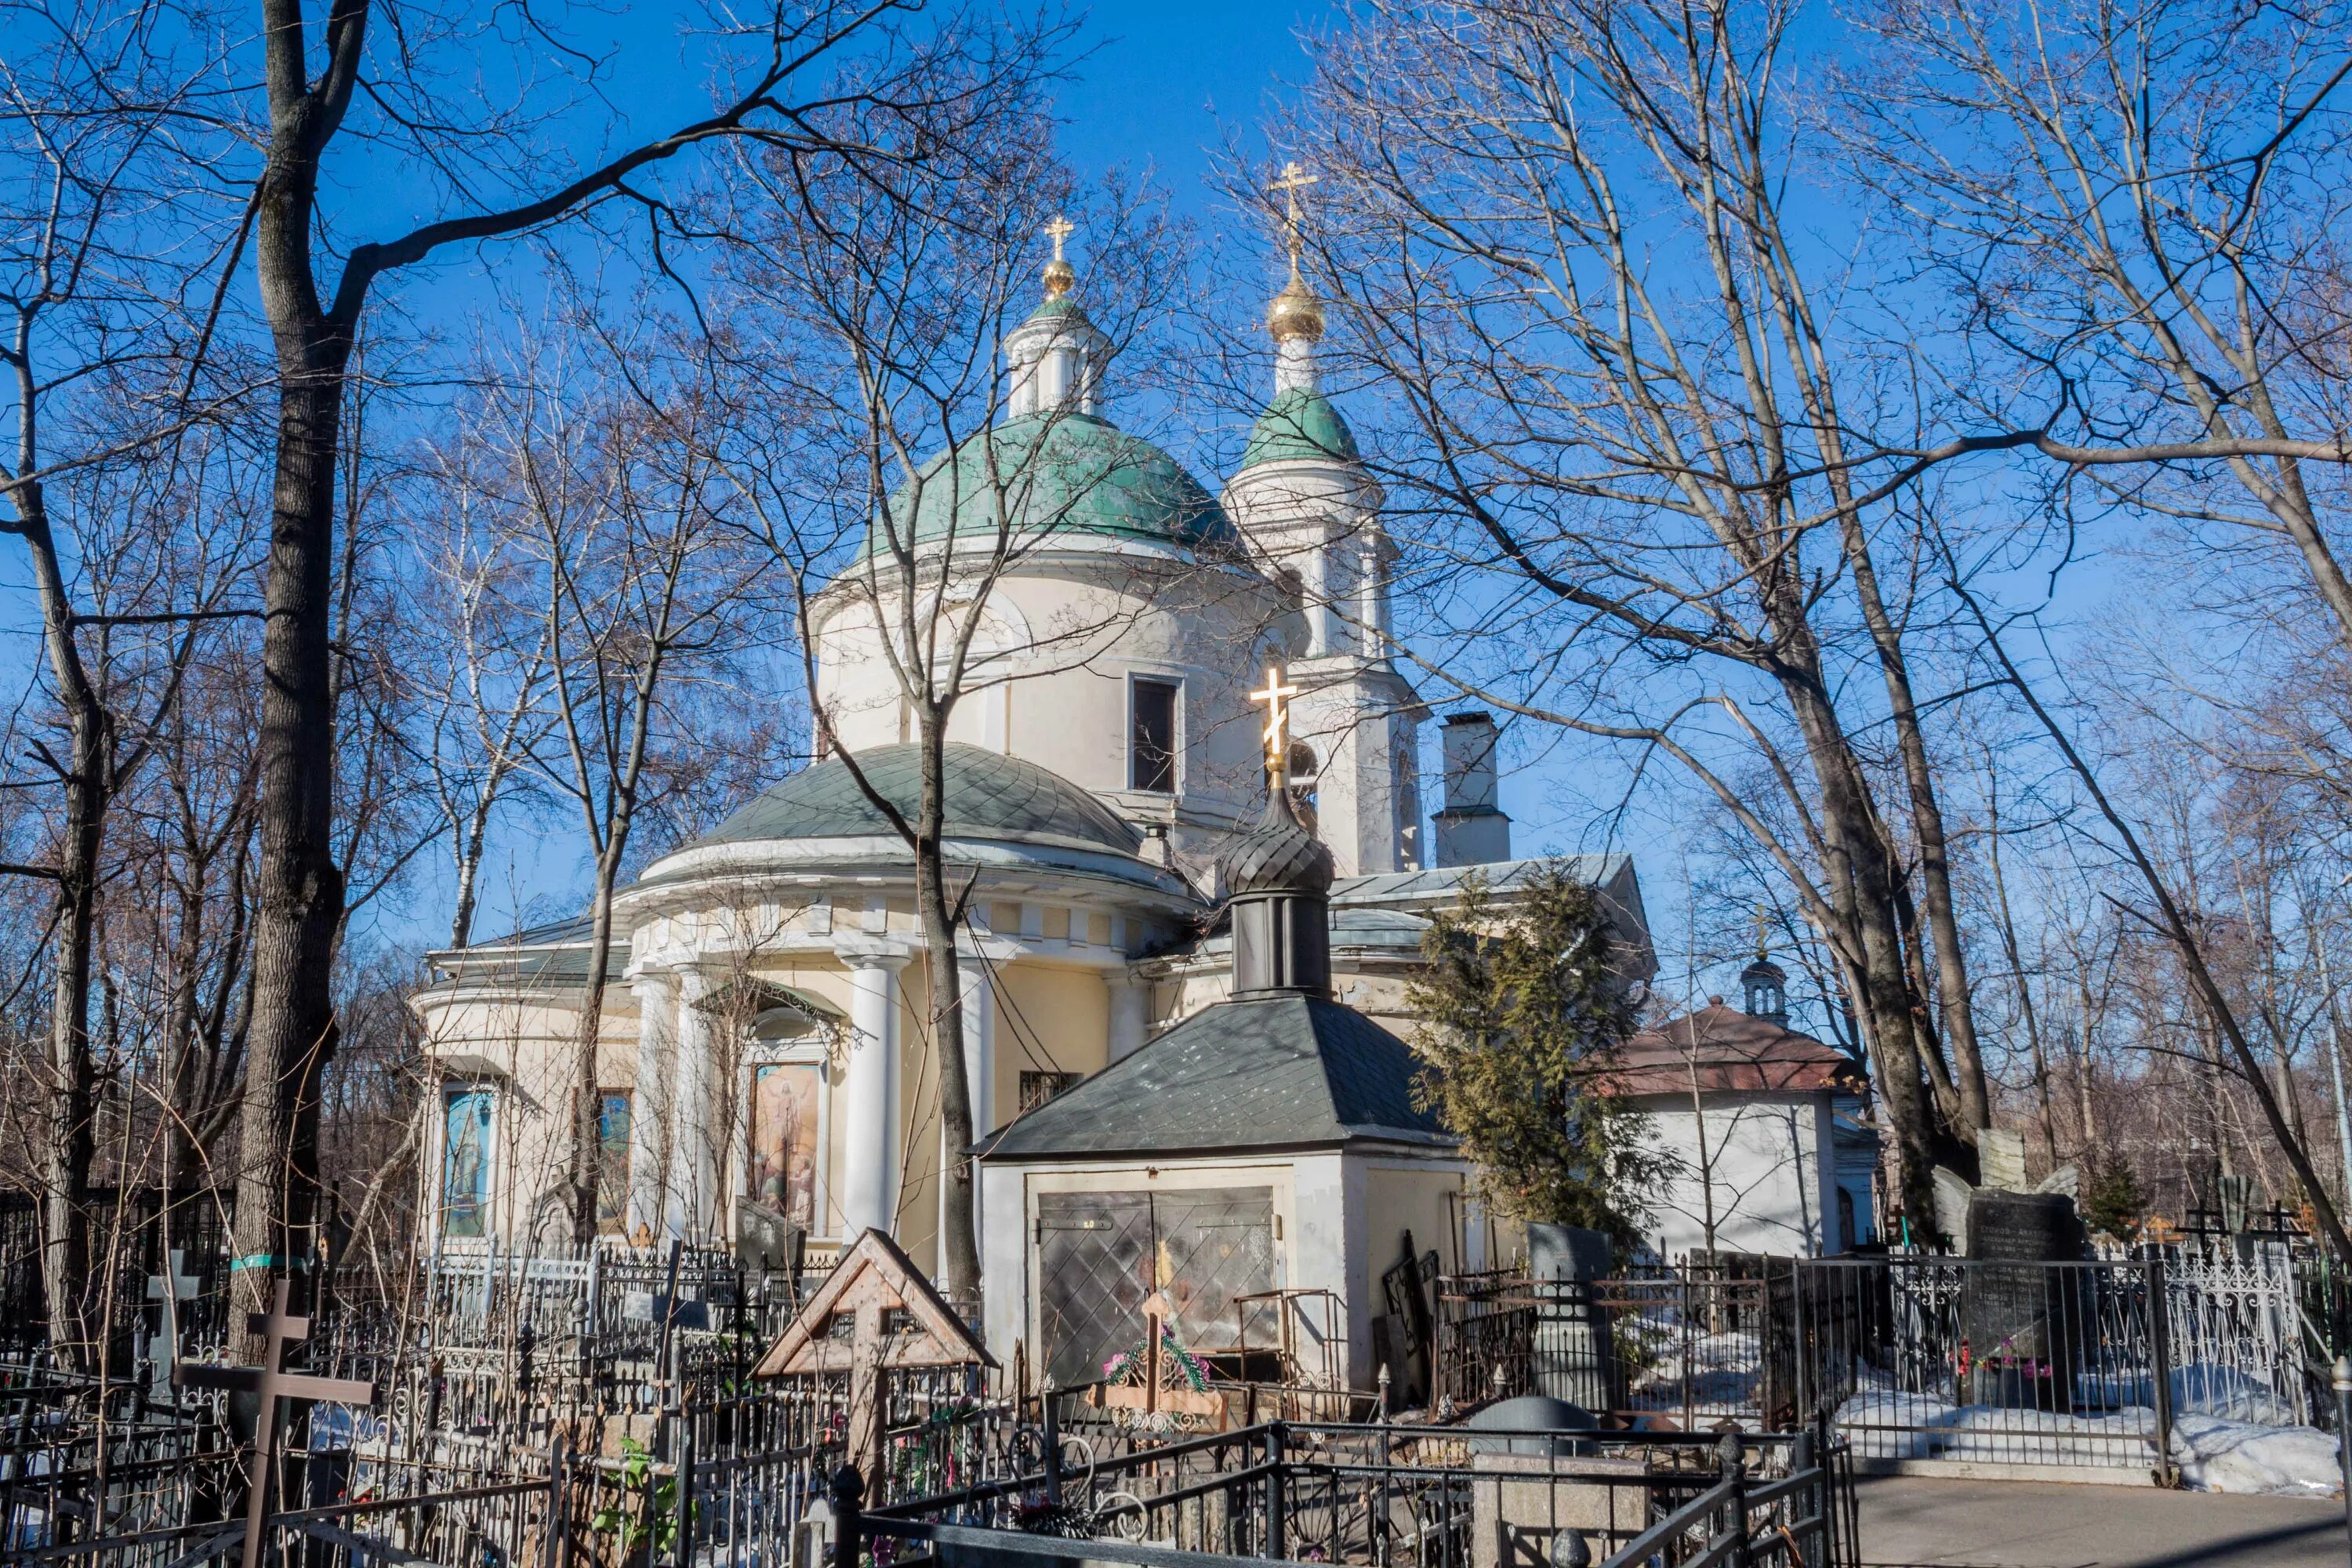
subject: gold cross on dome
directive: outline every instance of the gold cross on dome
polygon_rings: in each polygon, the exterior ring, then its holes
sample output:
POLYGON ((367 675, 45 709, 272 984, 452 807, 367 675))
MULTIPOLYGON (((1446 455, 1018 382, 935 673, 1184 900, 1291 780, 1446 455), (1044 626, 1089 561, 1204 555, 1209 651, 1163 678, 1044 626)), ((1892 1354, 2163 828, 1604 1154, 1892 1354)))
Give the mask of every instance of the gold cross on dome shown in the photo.
POLYGON ((1063 216, 1058 214, 1044 226, 1044 232, 1051 237, 1054 245, 1054 260, 1058 261, 1064 260, 1064 244, 1068 236, 1075 232, 1075 226, 1063 216))
POLYGON ((1278 781, 1286 776, 1287 760, 1286 730, 1288 712, 1285 705, 1286 700, 1297 695, 1297 688, 1285 682, 1280 666, 1268 666, 1265 689, 1247 694, 1251 701, 1267 703, 1267 723, 1264 733, 1267 771, 1278 781))
POLYGON ((1285 228, 1286 247, 1295 264, 1302 249, 1301 239, 1299 192, 1320 180, 1319 176, 1309 172, 1297 161, 1290 161, 1284 164, 1280 177, 1269 186, 1269 191, 1281 193, 1285 199, 1285 228))
POLYGON ((1769 936, 1770 911, 1767 905, 1760 903, 1756 907, 1755 926, 1758 961, 1764 961, 1769 955, 1769 936))

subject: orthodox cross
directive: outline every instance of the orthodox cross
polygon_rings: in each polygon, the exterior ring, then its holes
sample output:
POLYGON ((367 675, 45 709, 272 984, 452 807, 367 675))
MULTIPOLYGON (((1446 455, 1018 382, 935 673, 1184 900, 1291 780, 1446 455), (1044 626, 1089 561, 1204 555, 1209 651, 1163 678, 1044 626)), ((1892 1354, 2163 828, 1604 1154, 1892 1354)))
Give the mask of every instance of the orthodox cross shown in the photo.
POLYGON ((1280 666, 1270 666, 1267 670, 1265 689, 1247 694, 1252 702, 1265 701, 1267 705, 1267 721, 1265 731, 1265 766, 1277 789, 1286 783, 1287 751, 1286 737, 1287 710, 1285 700, 1297 694, 1297 688, 1284 681, 1280 666))
POLYGON ((259 1568, 272 1484, 277 1468, 277 1403, 281 1397, 372 1405, 377 1397, 373 1383, 289 1373, 281 1368, 286 1345, 307 1339, 310 1321, 288 1312, 289 1284, 283 1277, 277 1281, 271 1311, 247 1315, 247 1331, 263 1336, 264 1345, 260 1366, 244 1367, 182 1363, 173 1370, 175 1386, 218 1389, 257 1395, 260 1402, 254 1439, 243 1547, 243 1568, 259 1568))
POLYGON ((1295 161, 1285 163, 1280 177, 1269 186, 1269 191, 1282 193, 1285 202, 1285 241, 1295 269, 1302 249, 1299 191, 1319 181, 1319 176, 1307 172, 1303 165, 1295 161))
POLYGON ((1760 903, 1756 907, 1755 926, 1758 960, 1763 962, 1769 955, 1769 910, 1767 905, 1760 903))
POLYGON ((1058 214, 1044 226, 1044 232, 1051 237, 1054 245, 1054 261, 1064 261, 1064 244, 1068 236, 1075 232, 1075 226, 1063 216, 1058 214))

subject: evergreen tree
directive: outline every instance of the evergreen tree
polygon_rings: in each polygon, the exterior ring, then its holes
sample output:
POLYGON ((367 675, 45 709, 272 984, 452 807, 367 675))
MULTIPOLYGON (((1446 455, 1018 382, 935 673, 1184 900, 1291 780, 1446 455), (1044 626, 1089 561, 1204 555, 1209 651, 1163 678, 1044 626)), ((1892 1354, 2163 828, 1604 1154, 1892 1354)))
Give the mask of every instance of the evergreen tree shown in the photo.
POLYGON ((1458 904, 1433 915, 1422 946, 1428 972, 1408 990, 1409 1005, 1424 1021, 1412 1044, 1425 1065, 1416 1080, 1415 1095, 1462 1142, 1475 1166, 1475 1188, 1483 1204, 1501 1217, 1602 1229, 1625 1245, 1638 1239, 1643 1207, 1663 1182, 1667 1162, 1647 1143, 1645 1117, 1608 1093, 1608 1079, 1633 1022, 1608 921, 1594 890, 1552 862, 1530 876, 1522 903, 1499 911, 1482 876, 1466 875, 1458 904))

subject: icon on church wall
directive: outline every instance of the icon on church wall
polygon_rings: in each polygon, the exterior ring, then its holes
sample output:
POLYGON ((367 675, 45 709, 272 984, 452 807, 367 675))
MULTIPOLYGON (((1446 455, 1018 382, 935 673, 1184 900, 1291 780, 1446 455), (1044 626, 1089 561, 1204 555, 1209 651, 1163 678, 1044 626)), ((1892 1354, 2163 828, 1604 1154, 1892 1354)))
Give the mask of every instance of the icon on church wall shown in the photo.
POLYGON ((815 1232, 815 1186, 819 1071, 814 1064, 770 1064, 754 1068, 749 1170, 749 1187, 754 1198, 782 1214, 790 1223, 815 1232))
POLYGON ((443 1235, 453 1238, 480 1237, 486 1235, 493 1097, 486 1089, 452 1089, 445 1096, 445 1142, 443 1184, 443 1235))

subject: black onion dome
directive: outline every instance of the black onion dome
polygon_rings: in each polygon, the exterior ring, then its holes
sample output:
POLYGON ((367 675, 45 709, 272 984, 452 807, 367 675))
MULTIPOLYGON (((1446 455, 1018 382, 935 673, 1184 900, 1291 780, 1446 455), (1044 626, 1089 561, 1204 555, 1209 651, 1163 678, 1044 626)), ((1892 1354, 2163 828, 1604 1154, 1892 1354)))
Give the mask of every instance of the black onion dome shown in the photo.
POLYGON ((1787 979, 1786 971, 1767 957, 1759 957, 1741 972, 1739 979, 1744 987, 1762 984, 1784 985, 1787 979))
POLYGON ((1228 897, 1285 892, 1319 897, 1327 895, 1335 877, 1335 863, 1329 851, 1298 818, 1286 790, 1276 790, 1259 826, 1233 842, 1219 864, 1228 897))

